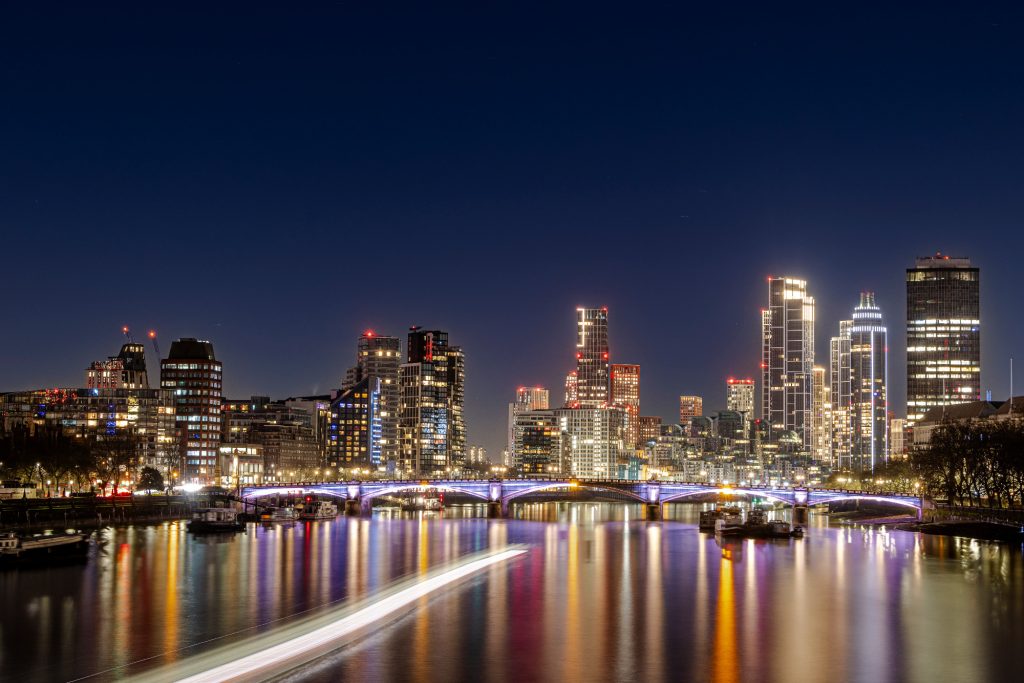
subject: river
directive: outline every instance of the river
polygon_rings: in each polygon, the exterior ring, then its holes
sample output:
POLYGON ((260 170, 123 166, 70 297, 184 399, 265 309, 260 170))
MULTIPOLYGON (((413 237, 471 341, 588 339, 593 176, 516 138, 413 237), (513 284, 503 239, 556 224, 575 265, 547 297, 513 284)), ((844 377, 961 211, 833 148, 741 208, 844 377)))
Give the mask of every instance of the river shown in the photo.
POLYGON ((482 507, 453 507, 442 513, 394 513, 377 509, 373 517, 268 526, 250 525, 244 535, 193 537, 181 522, 104 528, 88 562, 74 566, 0 571, 0 680, 65 681, 99 673, 93 680, 116 679, 293 622, 297 618, 371 595, 402 578, 423 573, 475 551, 523 543, 529 553, 427 599, 364 639, 288 675, 288 680, 517 681, 551 680, 964 681, 1024 679, 1024 551, 1018 546, 863 527, 829 527, 827 516, 813 516, 807 536, 801 540, 720 542, 696 530, 697 505, 669 505, 663 523, 638 521, 638 506, 602 503, 542 503, 515 508, 516 520, 484 520, 482 507))

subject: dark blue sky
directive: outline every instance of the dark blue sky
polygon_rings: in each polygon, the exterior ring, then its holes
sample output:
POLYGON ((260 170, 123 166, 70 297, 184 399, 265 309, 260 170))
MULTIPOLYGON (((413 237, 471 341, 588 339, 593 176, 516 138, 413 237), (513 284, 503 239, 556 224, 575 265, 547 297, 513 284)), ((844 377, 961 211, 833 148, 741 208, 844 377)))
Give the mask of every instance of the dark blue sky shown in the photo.
POLYGON ((498 453, 504 441, 505 404, 518 384, 544 384, 560 397, 563 376, 573 363, 575 305, 609 305, 613 361, 642 364, 642 413, 672 417, 679 393, 703 393, 710 408, 722 406, 724 377, 757 373, 760 317, 768 273, 804 276, 819 303, 818 362, 827 360, 827 340, 864 288, 874 289, 890 325, 890 380, 895 410, 904 411, 904 270, 919 253, 967 254, 982 268, 984 388, 1007 394, 1009 355, 1024 359, 1019 294, 1024 198, 1024 17, 1019 8, 963 4, 959 9, 873 10, 857 3, 798 12, 778 5, 673 7, 447 4, 444 10, 343 2, 320 9, 236 7, 155 10, 136 4, 71 9, 9 2, 0 12, 0 268, 5 312, 0 337, 0 389, 77 384, 88 361, 117 352, 121 324, 158 329, 165 350, 178 335, 209 338, 225 365, 225 388, 230 396, 300 394, 331 389, 353 359, 355 339, 364 327, 402 336, 410 323, 445 329, 468 353, 467 404, 470 440, 498 453))

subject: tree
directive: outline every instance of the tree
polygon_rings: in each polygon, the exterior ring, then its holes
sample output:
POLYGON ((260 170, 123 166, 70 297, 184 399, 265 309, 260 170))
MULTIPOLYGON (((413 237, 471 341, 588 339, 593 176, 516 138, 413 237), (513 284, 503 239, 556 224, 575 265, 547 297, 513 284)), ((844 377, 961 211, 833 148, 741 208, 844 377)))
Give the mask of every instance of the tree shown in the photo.
POLYGON ((136 488, 138 490, 164 490, 164 480, 162 474, 156 469, 148 466, 141 469, 136 488))

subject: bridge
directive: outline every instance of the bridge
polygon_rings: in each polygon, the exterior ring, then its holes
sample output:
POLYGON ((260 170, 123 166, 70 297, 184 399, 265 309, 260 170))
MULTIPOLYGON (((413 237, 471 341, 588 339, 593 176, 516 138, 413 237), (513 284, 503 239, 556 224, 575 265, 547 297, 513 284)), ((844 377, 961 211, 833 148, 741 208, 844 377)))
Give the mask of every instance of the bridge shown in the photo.
POLYGON ((887 503, 914 509, 919 519, 926 502, 920 495, 905 493, 873 492, 802 487, 741 486, 649 480, 543 479, 470 479, 466 480, 424 479, 420 480, 401 480, 286 483, 244 487, 240 492, 242 499, 249 500, 275 495, 318 495, 344 500, 347 514, 369 514, 374 499, 380 496, 432 489, 466 495, 487 502, 489 517, 506 517, 510 504, 518 499, 538 493, 554 494, 575 489, 586 489, 618 494, 644 505, 645 518, 651 520, 659 519, 662 503, 683 502, 689 497, 713 493, 764 498, 793 506, 798 522, 805 515, 808 507, 846 500, 863 500, 887 503))

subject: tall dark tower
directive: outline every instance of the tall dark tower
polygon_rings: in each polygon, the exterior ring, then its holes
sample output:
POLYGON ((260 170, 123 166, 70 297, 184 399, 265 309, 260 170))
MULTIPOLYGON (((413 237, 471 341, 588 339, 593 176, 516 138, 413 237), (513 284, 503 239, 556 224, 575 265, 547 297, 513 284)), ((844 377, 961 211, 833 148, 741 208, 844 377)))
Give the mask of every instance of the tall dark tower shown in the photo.
POLYGON ((767 425, 769 440, 775 441, 786 431, 794 432, 808 451, 812 445, 812 396, 813 380, 815 300, 807 294, 807 284, 804 280, 786 277, 770 277, 768 281, 769 289, 769 307, 762 310, 762 418, 767 425))
POLYGON ((215 357, 212 343, 191 338, 182 338, 172 342, 167 359, 161 360, 161 388, 172 391, 175 408, 175 420, 181 443, 181 460, 178 479, 185 482, 209 484, 221 482, 218 461, 221 438, 222 365, 215 357))
POLYGON ((610 373, 610 361, 608 331, 608 311, 607 307, 597 308, 587 308, 579 307, 577 311, 577 332, 576 355, 577 360, 576 381, 576 407, 585 408, 601 408, 609 405, 610 373))
POLYGON ((907 424, 912 426, 931 408, 980 400, 981 373, 980 354, 980 271, 965 257, 951 257, 937 254, 916 259, 915 268, 907 268, 907 424))

